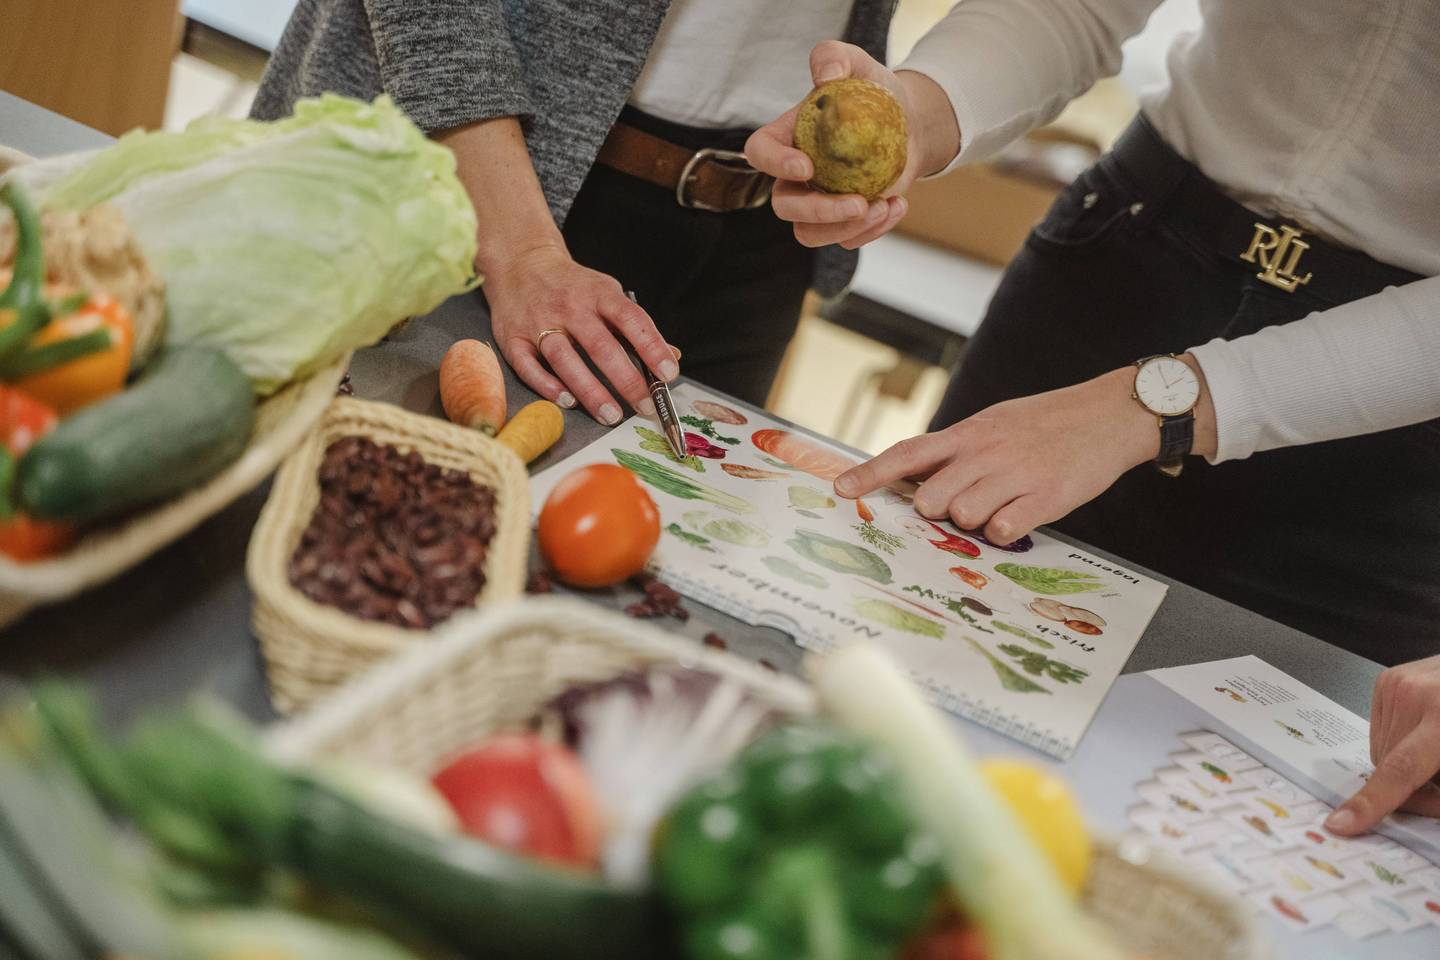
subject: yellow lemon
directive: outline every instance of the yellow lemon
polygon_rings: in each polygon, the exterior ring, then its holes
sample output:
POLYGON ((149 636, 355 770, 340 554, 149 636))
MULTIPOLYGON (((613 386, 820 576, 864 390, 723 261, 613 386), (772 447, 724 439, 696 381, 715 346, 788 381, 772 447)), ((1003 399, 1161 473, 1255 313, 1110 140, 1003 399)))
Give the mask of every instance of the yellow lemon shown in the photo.
POLYGON ((1079 806, 1067 785, 1059 778, 1043 768, 1021 761, 1002 759, 982 761, 981 768, 988 783, 1006 803, 1036 843, 1047 856, 1068 888, 1076 894, 1083 888, 1092 857, 1091 843, 1079 806))

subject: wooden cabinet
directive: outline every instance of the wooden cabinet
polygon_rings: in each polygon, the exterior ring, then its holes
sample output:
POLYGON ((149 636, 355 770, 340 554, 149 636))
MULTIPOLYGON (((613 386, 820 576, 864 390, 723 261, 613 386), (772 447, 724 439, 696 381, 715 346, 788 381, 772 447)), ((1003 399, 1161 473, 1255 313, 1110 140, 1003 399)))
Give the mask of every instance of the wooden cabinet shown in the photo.
POLYGON ((0 88, 114 136, 136 127, 159 128, 163 119, 171 65, 179 40, 178 0, 0 0, 0 88))

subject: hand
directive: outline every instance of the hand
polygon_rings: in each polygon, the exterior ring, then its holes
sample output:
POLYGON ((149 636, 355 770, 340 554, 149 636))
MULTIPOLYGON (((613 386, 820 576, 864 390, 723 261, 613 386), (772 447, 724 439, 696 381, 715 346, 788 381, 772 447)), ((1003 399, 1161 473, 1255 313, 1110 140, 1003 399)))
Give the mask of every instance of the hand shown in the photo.
POLYGON ((943 430, 906 440, 836 478, 835 493, 852 500, 903 478, 925 478, 914 496, 914 510, 930 519, 950 518, 961 530, 983 529, 986 539, 1007 545, 1041 525, 1060 518, 1106 490, 1123 472, 1158 455, 1159 433, 1156 419, 1131 398, 1134 368, 1124 368, 1075 386, 997 404, 943 430))
POLYGON ((514 255, 487 270, 483 288, 490 306, 495 341, 518 376, 539 394, 568 409, 578 401, 598 421, 609 426, 619 422, 623 413, 613 397, 582 359, 582 350, 632 409, 647 416, 655 413, 644 378, 623 350, 615 335, 625 336, 643 362, 663 380, 673 380, 678 374, 676 355, 661 336, 648 314, 628 299, 616 279, 577 264, 561 244, 542 244, 514 255), (546 336, 540 343, 540 332, 557 328, 565 332, 546 336))
POLYGON ((870 204, 860 195, 832 195, 807 186, 815 171, 811 159, 792 145, 798 106, 755 132, 746 143, 745 153, 751 165, 778 178, 772 193, 772 206, 778 217, 795 223, 794 232, 799 243, 812 248, 835 243, 852 250, 890 231, 909 209, 902 195, 919 176, 942 168, 958 150, 959 136, 949 99, 929 77, 906 71, 896 75, 855 45, 830 40, 814 47, 809 61, 815 85, 853 75, 879 83, 895 94, 905 112, 909 134, 906 168, 884 197, 870 204), (948 141, 954 144, 946 155, 943 146, 932 150, 932 145, 948 141), (940 136, 924 136, 940 127, 940 136), (938 161, 932 156, 935 152, 945 154, 938 161))
POLYGON ((1440 789, 1435 778, 1440 769, 1440 655, 1390 668, 1379 674, 1374 690, 1370 731, 1372 761, 1377 765, 1365 786, 1327 818, 1325 826, 1336 834, 1349 835, 1367 832, 1391 812, 1398 810, 1440 818, 1440 789))

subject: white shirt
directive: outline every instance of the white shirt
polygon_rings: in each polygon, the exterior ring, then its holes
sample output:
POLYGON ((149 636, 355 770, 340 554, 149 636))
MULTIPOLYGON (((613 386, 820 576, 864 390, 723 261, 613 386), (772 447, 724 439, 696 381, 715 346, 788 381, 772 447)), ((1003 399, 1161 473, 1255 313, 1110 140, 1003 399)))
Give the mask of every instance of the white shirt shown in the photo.
POLYGON ((678 124, 714 129, 759 127, 790 109, 813 89, 808 55, 815 44, 844 36, 853 0, 673 0, 629 102, 642 111, 678 124))
MULTIPOLYGON (((1192 350, 1204 370, 1216 412, 1220 446, 1214 463, 1272 448, 1367 433, 1440 417, 1440 255, 1440 0, 1202 0, 1203 27, 1175 42, 1168 59, 1169 85, 1142 97, 1144 111, 1167 141, 1236 199, 1264 215, 1279 214, 1308 225, 1314 232, 1430 278, 1231 342, 1213 341, 1192 350)), ((965 0, 919 42, 902 67, 934 78, 950 97, 963 138, 956 163, 982 158, 1056 115, 1064 104, 1119 67, 1121 42, 1139 31, 1160 0, 965 0)))

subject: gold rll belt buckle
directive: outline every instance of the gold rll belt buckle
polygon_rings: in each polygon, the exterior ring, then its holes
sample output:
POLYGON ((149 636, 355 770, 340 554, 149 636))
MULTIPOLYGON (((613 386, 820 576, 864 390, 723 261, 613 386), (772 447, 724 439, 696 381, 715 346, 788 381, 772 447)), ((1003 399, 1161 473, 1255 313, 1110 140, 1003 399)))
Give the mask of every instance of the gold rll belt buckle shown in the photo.
POLYGON ((1255 223, 1255 232, 1246 251, 1240 255, 1242 259, 1252 263, 1257 263, 1264 269, 1256 274, 1257 278, 1282 290, 1293 293, 1295 289, 1311 280, 1313 274, 1308 272, 1302 277, 1295 274, 1300 257, 1311 247, 1301 239, 1301 231, 1285 224, 1277 230, 1263 223, 1255 223))

